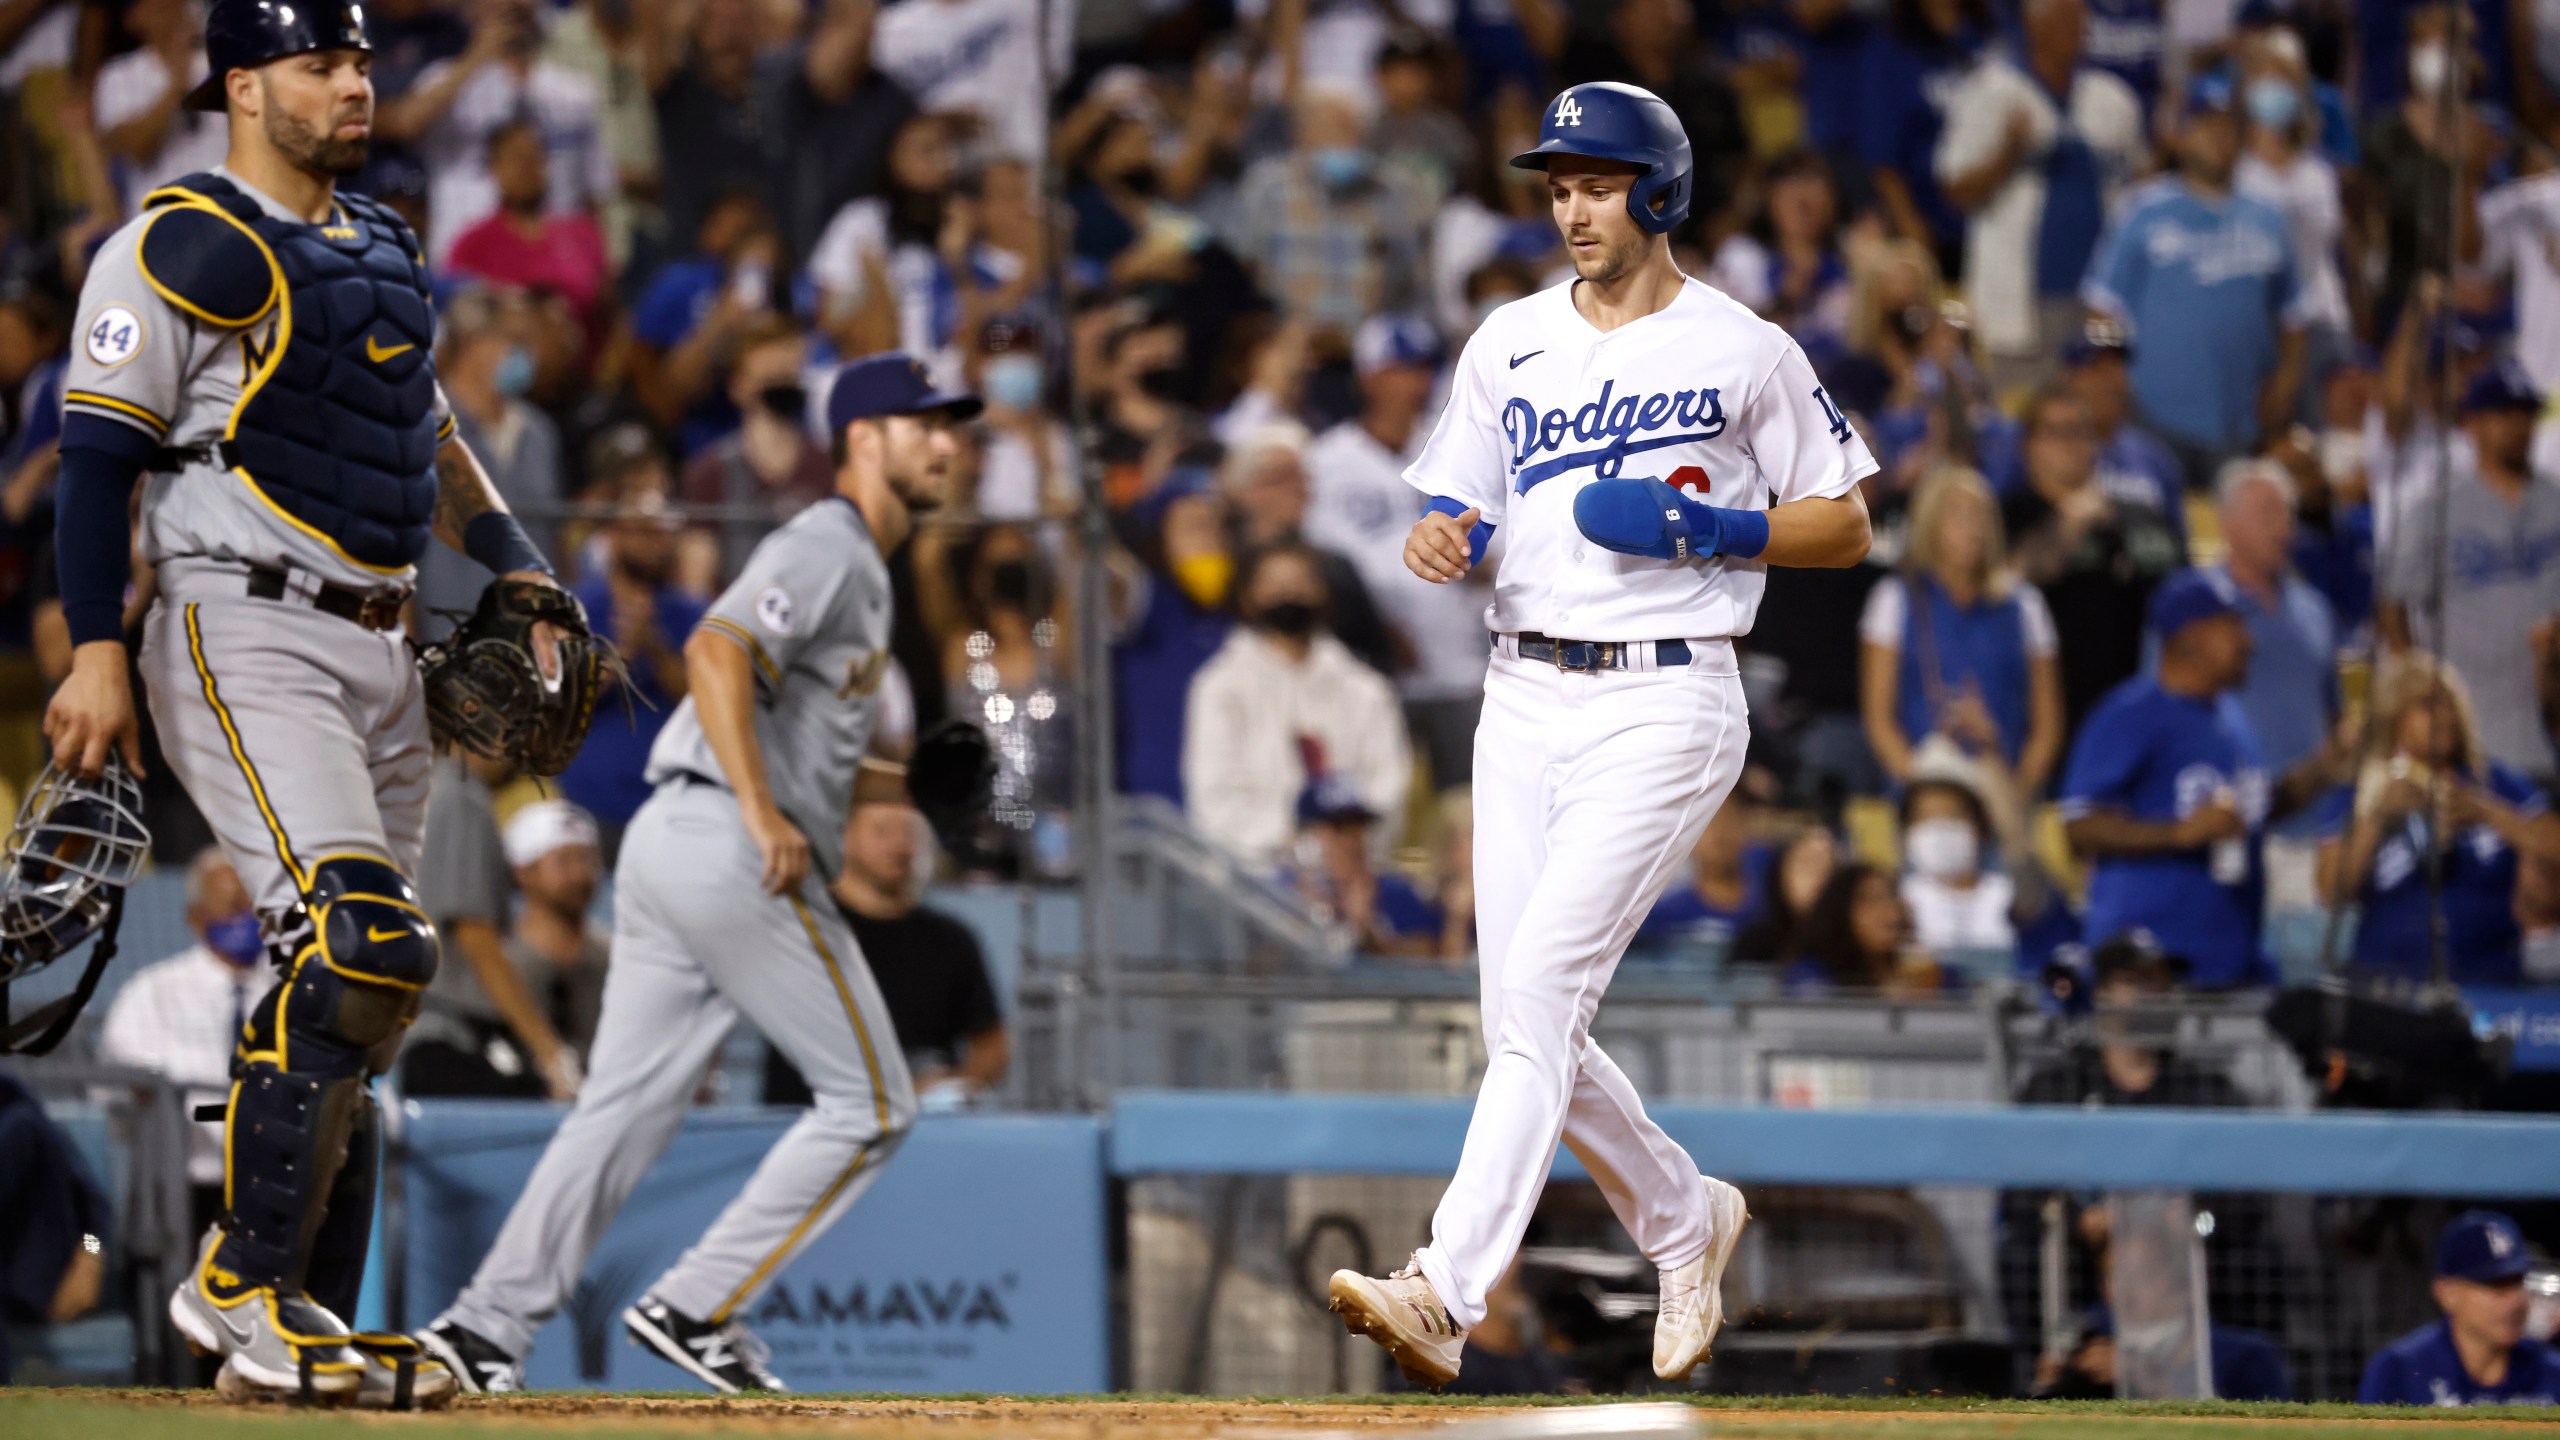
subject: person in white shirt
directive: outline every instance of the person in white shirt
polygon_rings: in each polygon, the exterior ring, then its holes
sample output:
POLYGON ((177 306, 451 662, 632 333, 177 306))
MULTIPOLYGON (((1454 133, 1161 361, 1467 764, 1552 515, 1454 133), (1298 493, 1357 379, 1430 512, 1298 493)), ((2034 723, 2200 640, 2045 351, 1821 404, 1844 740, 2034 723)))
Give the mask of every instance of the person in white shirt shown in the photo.
POLYGON ((1310 543, 1349 557, 1400 642, 1399 691, 1435 790, 1466 783, 1471 773, 1473 736, 1480 711, 1489 652, 1483 612, 1490 598, 1490 569, 1470 582, 1445 586, 1416 585, 1402 560, 1405 541, 1425 499, 1402 479, 1427 435, 1421 419, 1434 394, 1446 351, 1431 326, 1417 316, 1380 315, 1361 324, 1352 350, 1364 397, 1362 413, 1315 438, 1304 452, 1310 495, 1304 526, 1310 543))
POLYGON ((871 44, 871 63, 909 92, 928 113, 971 117, 977 133, 969 138, 980 156, 1037 162, 1046 156, 1049 96, 1069 73, 1077 7, 1073 0, 905 0, 880 7, 871 44), (1045 57, 1042 53, 1041 21, 1048 20, 1045 57))
MULTIPOLYGON (((104 1017, 99 1043, 100 1061, 147 1071, 187 1087, 187 1106, 223 1102, 229 1089, 235 1038, 273 979, 263 969, 267 954, 249 895, 218 846, 207 845, 185 873, 186 919, 199 943, 134 973, 118 990, 104 1017)), ((219 1121, 196 1124, 187 1164, 200 1229, 220 1207, 223 1176, 222 1129, 219 1121)))
POLYGON ((1898 888, 1912 919, 1916 943, 1936 957, 1950 951, 2013 951, 2017 942, 2012 913, 2016 893, 2012 879, 1994 865, 1996 840, 1985 799, 1949 766, 1914 779, 1904 792, 1901 808, 1901 849, 1905 868, 1898 888))
POLYGON ((475 0, 471 45, 460 57, 428 66, 405 94, 382 103, 375 115, 375 139, 415 144, 429 169, 429 258, 440 265, 456 237, 498 209, 501 197, 487 164, 488 139, 501 125, 528 117, 539 128, 550 163, 548 203, 553 214, 595 209, 617 192, 618 176, 603 141, 597 92, 589 77, 543 55, 544 37, 537 0, 475 0))
POLYGON ((2515 358, 2543 394, 2560 393, 2560 166, 2491 188, 2478 202, 2482 248, 2477 270, 2482 279, 2511 281, 2516 324, 2515 358))
POLYGON ((2247 74, 2241 96, 2248 121, 2244 149, 2234 171, 2233 187, 2240 194, 2263 201, 2280 212, 2295 257, 2312 382, 2302 390, 2302 419, 2311 424, 2320 418, 2321 379, 2350 343, 2352 320, 2339 254, 2344 221, 2339 177, 2335 166, 2317 145, 2320 114, 2313 104, 2299 40, 2290 30, 2275 29, 2247 74))
POLYGON ((211 170, 227 158, 228 129, 221 117, 185 108, 184 99, 209 73, 202 45, 202 20, 191 0, 135 0, 123 14, 123 27, 138 43, 137 48, 106 61, 95 81, 95 123, 105 150, 120 163, 119 187, 127 215, 139 213, 144 195, 179 176, 211 170))
POLYGON ((2082 324, 2079 284, 2103 227, 2106 203, 2144 154, 2142 105, 2122 79, 2082 62, 2088 21, 2083 0, 2024 0, 2022 53, 1989 57, 1966 76, 1949 103, 1933 166, 1947 197, 1969 215, 1964 282, 1996 389, 2038 384, 2052 376, 2062 340, 2082 324))
POLYGON ((1321 628, 1327 601, 1318 555, 1304 543, 1286 542, 1252 553, 1240 565, 1233 591, 1243 620, 1194 679, 1187 700, 1181 778, 1190 819, 1206 838, 1253 866, 1271 868, 1285 862, 1295 835, 1297 798, 1313 778, 1339 778, 1379 817, 1376 843, 1399 833, 1412 763, 1393 687, 1321 628))

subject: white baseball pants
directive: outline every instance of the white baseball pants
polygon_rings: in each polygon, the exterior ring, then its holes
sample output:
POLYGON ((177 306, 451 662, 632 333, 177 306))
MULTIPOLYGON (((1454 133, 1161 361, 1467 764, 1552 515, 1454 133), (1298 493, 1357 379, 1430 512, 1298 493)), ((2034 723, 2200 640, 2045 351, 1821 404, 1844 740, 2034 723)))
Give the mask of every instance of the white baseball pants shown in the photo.
POLYGON ((1748 736, 1747 711, 1729 641, 1691 642, 1693 662, 1682 670, 1574 672, 1495 654, 1475 750, 1475 871, 1482 1016, 1489 1058, 1457 1171, 1434 1217, 1432 1243, 1418 1254, 1422 1271, 1458 1323, 1471 1327, 1484 1319, 1487 1295, 1514 1257, 1561 1140, 1583 1163, 1644 1255, 1665 1268, 1693 1261, 1710 1243, 1709 1219, 1695 1162, 1648 1117, 1628 1079, 1588 1036, 1595 1010, 1630 939, 1740 775, 1748 736))

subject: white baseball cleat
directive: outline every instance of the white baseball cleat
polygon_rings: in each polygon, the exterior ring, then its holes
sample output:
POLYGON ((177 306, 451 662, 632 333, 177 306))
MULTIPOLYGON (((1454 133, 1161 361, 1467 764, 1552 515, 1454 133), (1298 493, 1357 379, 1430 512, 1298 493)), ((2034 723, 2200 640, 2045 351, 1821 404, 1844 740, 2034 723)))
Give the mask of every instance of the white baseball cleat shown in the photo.
POLYGON ((1660 1297, 1653 1356, 1654 1373, 1665 1382, 1685 1379, 1697 1365, 1707 1360, 1724 1316, 1720 1282, 1750 1216, 1743 1196, 1736 1186, 1702 1175, 1711 1226, 1710 1245, 1695 1261, 1659 1271, 1660 1297))
POLYGON ((1465 1336, 1420 1270, 1417 1259, 1382 1281, 1347 1270, 1336 1271, 1329 1280, 1329 1308, 1341 1316, 1349 1333, 1366 1336, 1384 1348, 1408 1380, 1437 1390, 1458 1376, 1465 1336))

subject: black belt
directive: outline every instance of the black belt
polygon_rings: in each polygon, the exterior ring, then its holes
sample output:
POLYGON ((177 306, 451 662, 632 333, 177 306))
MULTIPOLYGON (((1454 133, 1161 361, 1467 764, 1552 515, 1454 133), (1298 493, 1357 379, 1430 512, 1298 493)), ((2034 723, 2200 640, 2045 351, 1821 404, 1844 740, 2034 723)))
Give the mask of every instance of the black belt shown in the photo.
POLYGON ((669 773, 664 783, 673 785, 698 786, 724 790, 728 788, 724 783, 711 777, 689 769, 679 769, 669 773))
MULTIPOLYGON (((1630 648, 1643 642, 1602 642, 1558 640, 1537 632, 1520 632, 1516 637, 1516 652, 1522 660, 1554 664, 1560 670, 1577 672, 1631 669, 1630 648)), ((1657 668, 1686 667, 1692 655, 1684 640, 1651 641, 1657 668)))
POLYGON ((235 468, 239 463, 235 444, 228 440, 206 438, 184 446, 162 446, 153 451, 146 467, 151 471, 175 473, 195 464, 218 464, 219 468, 235 468))
MULTIPOLYGON (((307 603, 317 610, 376 632, 392 630, 400 624, 407 592, 373 592, 321 581, 307 603)), ((289 596, 288 573, 283 567, 249 566, 246 589, 249 597, 282 602, 289 596)))

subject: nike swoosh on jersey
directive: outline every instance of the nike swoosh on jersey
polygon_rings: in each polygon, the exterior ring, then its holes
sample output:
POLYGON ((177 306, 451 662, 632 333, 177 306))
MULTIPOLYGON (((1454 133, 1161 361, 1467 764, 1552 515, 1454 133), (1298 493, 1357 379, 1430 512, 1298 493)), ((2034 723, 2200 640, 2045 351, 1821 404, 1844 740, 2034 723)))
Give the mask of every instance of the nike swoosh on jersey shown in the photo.
POLYGON ((1513 356, 1509 362, 1509 368, 1516 370, 1528 360, 1544 353, 1542 349, 1513 356))
POLYGON ((369 360, 378 364, 398 355, 416 348, 414 343, 405 343, 391 348, 383 348, 375 337, 367 336, 366 351, 369 360))

